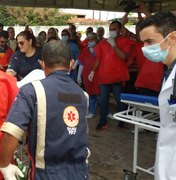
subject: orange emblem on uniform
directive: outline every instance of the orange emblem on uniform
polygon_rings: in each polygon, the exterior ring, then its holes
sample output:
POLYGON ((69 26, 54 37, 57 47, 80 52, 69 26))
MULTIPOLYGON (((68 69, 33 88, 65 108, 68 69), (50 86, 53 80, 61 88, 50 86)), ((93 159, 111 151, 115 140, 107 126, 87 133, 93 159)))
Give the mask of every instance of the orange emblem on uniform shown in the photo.
POLYGON ((79 114, 77 109, 73 106, 69 106, 65 108, 63 113, 63 117, 65 124, 69 127, 74 127, 78 125, 79 121, 79 114))

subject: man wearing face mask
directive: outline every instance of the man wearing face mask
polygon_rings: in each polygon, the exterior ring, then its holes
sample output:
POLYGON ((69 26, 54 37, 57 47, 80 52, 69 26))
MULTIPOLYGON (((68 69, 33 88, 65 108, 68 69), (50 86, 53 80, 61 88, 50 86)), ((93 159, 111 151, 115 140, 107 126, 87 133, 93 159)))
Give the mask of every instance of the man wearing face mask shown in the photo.
MULTIPOLYGON (((126 63, 127 63, 128 58, 128 54, 130 53, 135 42, 126 38, 122 36, 120 36, 120 31, 122 27, 121 23, 118 21, 114 21, 110 24, 109 29, 109 33, 110 37, 108 39, 104 39, 94 47, 95 54, 97 59, 95 64, 90 74, 89 75, 90 82, 93 78, 95 69, 99 68, 98 69, 98 80, 100 87, 100 118, 99 122, 96 127, 97 131, 98 130, 104 129, 108 127, 106 117, 108 113, 109 97, 110 93, 113 92, 117 105, 117 110, 120 111, 122 110, 122 106, 120 102, 120 93, 122 92, 124 83, 126 81, 129 79, 129 75, 126 63)), ((119 126, 122 126, 121 122, 119 126)))
POLYGON ((145 20, 139 25, 140 35, 141 40, 144 42, 144 46, 142 49, 144 55, 150 60, 154 62, 161 62, 166 66, 163 83, 161 91, 159 95, 159 101, 160 117, 161 125, 158 138, 157 147, 155 167, 155 180, 176 180, 176 152, 175 154, 176 143, 175 139, 176 135, 176 76, 175 78, 176 70, 176 65, 175 67, 176 61, 176 17, 170 12, 160 12, 151 16, 145 20))
POLYGON ((81 44, 80 51, 81 51, 88 46, 88 41, 87 36, 88 34, 93 32, 93 28, 91 27, 87 27, 86 32, 86 37, 82 42, 81 40, 81 44))
POLYGON ((89 96, 89 112, 87 116, 87 118, 93 118, 95 115, 96 111, 97 99, 99 92, 98 82, 97 71, 95 71, 94 77, 92 81, 89 81, 88 76, 94 65, 96 60, 96 56, 94 51, 93 49, 99 41, 98 36, 97 34, 92 32, 87 35, 88 45, 89 46, 83 49, 78 57, 78 59, 80 63, 78 72, 78 76, 77 80, 80 85, 81 85, 82 81, 81 76, 82 74, 83 82, 85 89, 89 96))
MULTIPOLYGON (((74 63, 77 63, 77 57, 79 53, 79 49, 77 44, 75 43, 77 42, 71 41, 70 42, 71 32, 70 34, 69 29, 64 29, 63 31, 62 29, 61 36, 61 40, 68 43, 70 47, 72 60, 74 60, 74 63)), ((71 70, 70 73, 70 77, 74 80, 72 81, 77 82, 78 66, 76 66, 76 68, 71 70)))

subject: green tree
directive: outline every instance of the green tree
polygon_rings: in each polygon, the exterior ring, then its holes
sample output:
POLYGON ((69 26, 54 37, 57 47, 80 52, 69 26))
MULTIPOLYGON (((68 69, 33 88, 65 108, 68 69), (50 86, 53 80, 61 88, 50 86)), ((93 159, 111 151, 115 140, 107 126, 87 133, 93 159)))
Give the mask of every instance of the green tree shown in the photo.
POLYGON ((17 23, 15 18, 13 15, 12 17, 10 13, 9 15, 7 8, 8 10, 8 8, 4 6, 0 6, 0 22, 5 25, 8 26, 13 26, 17 23))
POLYGON ((58 9, 54 8, 32 8, 22 7, 0 6, 0 22, 7 26, 13 26, 17 24, 22 26, 27 25, 27 24, 32 26, 39 25, 48 26, 59 25, 63 25, 67 24, 67 21, 73 17, 75 16, 72 16, 74 15, 61 13, 58 9))

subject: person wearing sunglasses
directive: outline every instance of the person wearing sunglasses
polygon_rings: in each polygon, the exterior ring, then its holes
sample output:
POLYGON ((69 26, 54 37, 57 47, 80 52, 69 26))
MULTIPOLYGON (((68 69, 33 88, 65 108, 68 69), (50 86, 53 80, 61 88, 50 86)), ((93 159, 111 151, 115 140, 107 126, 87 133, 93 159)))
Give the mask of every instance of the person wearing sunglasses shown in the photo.
POLYGON ((17 36, 17 42, 19 49, 19 51, 15 52, 13 56, 11 57, 7 71, 6 71, 7 73, 17 77, 17 80, 21 80, 22 79, 28 74, 35 69, 41 69, 41 67, 38 61, 40 59, 41 55, 41 48, 37 48, 36 45, 36 40, 35 36, 28 31, 21 31, 17 36))
POLYGON ((3 31, 1 32, 0 33, 0 70, 5 72, 8 66, 9 61, 11 57, 14 52, 12 49, 7 46, 8 34, 8 32, 7 31, 3 31))

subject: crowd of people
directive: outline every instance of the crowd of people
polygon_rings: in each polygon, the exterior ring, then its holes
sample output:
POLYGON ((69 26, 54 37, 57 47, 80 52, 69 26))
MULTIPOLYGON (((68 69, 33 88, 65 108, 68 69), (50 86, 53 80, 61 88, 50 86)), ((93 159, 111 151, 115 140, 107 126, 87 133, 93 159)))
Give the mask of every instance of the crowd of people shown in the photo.
MULTIPOLYGON (((116 104, 116 112, 124 110, 125 106, 120 102, 120 94, 124 92, 153 96, 158 96, 161 89, 164 72, 164 66, 158 53, 153 61, 150 53, 145 46, 153 43, 147 30, 148 26, 158 26, 151 22, 146 23, 147 20, 153 17, 143 5, 139 5, 137 9, 139 20, 136 24, 136 34, 131 32, 124 27, 128 20, 128 11, 124 16, 121 21, 112 21, 109 26, 109 38, 104 38, 105 28, 99 27, 95 30, 91 27, 87 27, 86 32, 86 38, 81 42, 80 35, 76 31, 76 26, 72 24, 61 31, 61 38, 58 34, 58 29, 53 28, 49 28, 47 32, 41 31, 36 38, 28 25, 27 27, 15 37, 15 32, 13 27, 9 27, 6 32, 2 29, 4 25, 0 24, 0 71, 2 79, 14 93, 5 91, 3 100, 7 105, 0 104, 0 120, 1 129, 4 133, 2 144, 0 151, 0 157, 5 157, 0 160, 0 169, 6 179, 9 175, 13 177, 15 173, 20 176, 23 176, 14 165, 9 164, 18 142, 27 129, 28 135, 27 141, 31 163, 30 171, 28 174, 29 179, 48 179, 52 178, 65 180, 69 176, 76 180, 88 179, 87 158, 90 153, 88 148, 87 135, 88 130, 87 125, 86 118, 93 118, 96 114, 97 104, 100 108, 99 121, 94 129, 99 130, 103 130, 108 128, 108 123, 107 118, 110 112, 109 105, 110 95, 113 94, 116 104), (28 84, 21 87, 18 94, 18 88, 13 84, 23 79, 31 72, 36 69, 40 69, 44 70, 46 77, 40 83, 28 84), (10 107, 16 95, 18 95, 11 109, 10 107), (67 170, 65 174, 58 173, 67 170), (144 19, 140 14, 145 14, 144 19), (76 170, 81 169, 81 173, 76 170)), ((165 39, 160 38, 162 43, 173 32, 168 32, 167 35, 161 33, 165 39)), ((166 55, 173 47, 170 44, 165 53, 166 55)), ((118 127, 123 128, 125 123, 119 122, 118 127)), ((157 171, 158 177, 163 176, 157 171)))
MULTIPOLYGON (((143 54, 141 48, 143 46, 143 42, 139 39, 138 24, 144 19, 141 14, 144 13, 147 18, 151 15, 144 6, 140 5, 137 10, 138 14, 138 21, 136 24, 136 34, 129 31, 125 26, 128 21, 128 16, 129 12, 125 13, 124 17, 122 18, 121 22, 117 21, 112 22, 109 26, 109 38, 104 38, 105 29, 102 27, 98 27, 95 31, 91 26, 86 28, 86 38, 81 41, 79 34, 76 30, 76 25, 71 24, 65 29, 61 30, 61 38, 58 34, 58 29, 50 27, 47 32, 43 31, 40 32, 36 38, 33 34, 32 29, 28 26, 25 27, 24 31, 19 33, 15 38, 14 28, 10 26, 7 30, 9 36, 5 33, 7 37, 2 37, 5 31, 0 34, 1 42, 8 42, 1 45, 2 49, 5 53, 4 57, 0 59, 0 67, 9 74, 17 77, 18 82, 33 70, 41 68, 40 63, 42 48, 45 43, 55 40, 60 41, 64 41, 68 43, 70 47, 73 64, 72 68, 70 71, 70 77, 86 91, 89 95, 89 111, 86 118, 92 118, 96 115, 97 103, 100 104, 100 121, 97 125, 96 129, 98 130, 103 129, 108 127, 107 122, 107 116, 112 118, 111 112, 110 112, 108 107, 109 103, 109 95, 113 93, 117 106, 117 111, 121 111, 125 108, 123 104, 120 103, 120 93, 124 92, 129 93, 139 93, 145 95, 149 95, 158 96, 160 90, 163 73, 163 67, 162 63, 156 63, 148 61, 146 57, 143 54)), ((123 127, 123 123, 119 123, 119 127, 123 127)))

